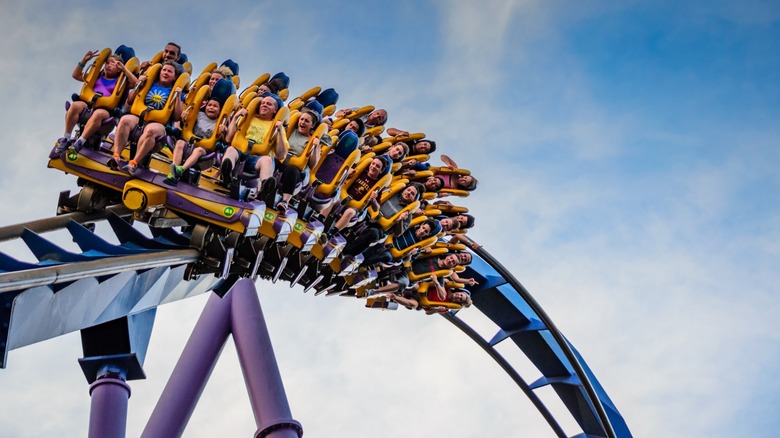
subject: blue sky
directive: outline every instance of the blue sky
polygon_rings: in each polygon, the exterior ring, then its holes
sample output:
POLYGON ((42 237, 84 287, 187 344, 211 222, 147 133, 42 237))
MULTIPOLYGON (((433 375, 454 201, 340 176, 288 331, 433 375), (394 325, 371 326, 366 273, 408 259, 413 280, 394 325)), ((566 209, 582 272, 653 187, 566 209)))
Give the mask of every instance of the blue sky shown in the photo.
MULTIPOLYGON (((342 106, 375 105, 389 109, 389 125, 428 134, 456 161, 480 178, 480 190, 461 203, 478 213, 478 226, 471 234, 508 267, 531 292, 587 360, 636 436, 772 436, 777 432, 780 386, 774 378, 780 358, 777 328, 780 254, 780 141, 780 6, 770 1, 650 2, 489 1, 474 5, 443 1, 378 3, 302 2, 234 2, 213 13, 211 3, 191 2, 174 7, 152 2, 123 3, 78 1, 63 6, 35 1, 3 5, 0 62, 8 69, 0 94, 7 108, 0 123, 6 144, 1 168, 3 225, 52 215, 59 190, 76 189, 74 178, 45 168, 46 154, 63 129, 63 101, 80 87, 69 75, 86 50, 128 44, 145 60, 170 40, 180 42, 198 70, 207 63, 231 58, 239 62, 244 83, 265 72, 285 71, 292 79, 292 95, 316 85, 338 89, 342 106)), ((302 422, 308 436, 551 436, 535 410, 490 360, 446 322, 411 312, 370 312, 357 301, 309 296, 283 285, 258 284, 295 418, 302 422), (452 381, 432 381, 423 370, 446 365, 452 381), (410 415, 414 406, 435 406, 427 416, 410 415)), ((0 423, 9 436, 84 435, 88 416, 87 386, 75 361, 81 354, 77 333, 10 352, 8 369, 0 371, 1 402, 0 423), (51 392, 63 401, 51 405, 51 392)), ((148 380, 132 382, 128 436, 138 436, 204 302, 203 297, 161 307, 146 362, 148 380)), ((246 435, 254 428, 238 366, 228 345, 185 436, 246 435)))

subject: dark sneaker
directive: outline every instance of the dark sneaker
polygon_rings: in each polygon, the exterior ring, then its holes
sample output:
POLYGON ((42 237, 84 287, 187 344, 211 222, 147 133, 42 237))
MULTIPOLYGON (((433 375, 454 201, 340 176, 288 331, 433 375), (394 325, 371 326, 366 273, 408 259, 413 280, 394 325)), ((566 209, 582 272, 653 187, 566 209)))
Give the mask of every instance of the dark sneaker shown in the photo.
POLYGON ((166 184, 172 186, 177 186, 179 180, 175 176, 171 174, 168 174, 166 178, 162 181, 166 184))
POLYGON ((220 171, 222 182, 226 187, 230 187, 232 180, 233 163, 229 160, 223 160, 220 167, 220 171))
POLYGON ((264 199, 270 196, 275 194, 276 188, 276 181, 274 177, 270 177, 262 182, 259 193, 258 194, 258 198, 264 199))
POLYGON ((276 210, 281 213, 283 213, 287 211, 288 207, 288 203, 285 201, 279 201, 276 206, 276 210))
POLYGON ((106 164, 110 169, 115 171, 119 170, 119 163, 117 158, 112 156, 108 161, 106 164))

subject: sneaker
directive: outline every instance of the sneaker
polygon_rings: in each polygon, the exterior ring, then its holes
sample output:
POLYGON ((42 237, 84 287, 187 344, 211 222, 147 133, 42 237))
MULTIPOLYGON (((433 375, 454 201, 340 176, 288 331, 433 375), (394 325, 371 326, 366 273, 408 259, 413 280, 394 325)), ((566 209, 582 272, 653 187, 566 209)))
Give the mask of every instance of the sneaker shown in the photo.
POLYGON ((286 201, 282 200, 283 201, 279 201, 276 206, 276 210, 281 213, 285 213, 288 208, 288 204, 286 201))
POLYGON ((274 177, 270 177, 262 182, 260 190, 258 194, 258 198, 262 198, 264 199, 271 196, 275 194, 276 186, 276 181, 274 177))
POLYGON ((135 175, 137 168, 137 166, 132 163, 128 163, 128 164, 122 167, 122 171, 131 175, 135 175))
POLYGON ((228 187, 232 184, 232 179, 233 163, 229 160, 223 160, 220 167, 220 171, 222 182, 224 186, 228 187))
POLYGON ((79 137, 79 139, 75 141, 70 144, 70 147, 68 147, 68 153, 73 152, 78 156, 79 155, 79 151, 84 147, 85 140, 83 138, 79 137))
POLYGON ((71 144, 70 149, 72 149, 77 153, 82 149, 86 141, 81 137, 71 144))
POLYGON ((168 174, 166 178, 162 181, 166 184, 172 186, 177 186, 179 180, 172 174, 168 174))
POLYGON ((184 173, 184 169, 183 166, 175 165, 171 164, 171 171, 174 177, 178 180, 182 177, 184 173))
POLYGON ((119 170, 119 156, 113 156, 107 161, 106 165, 112 170, 117 171, 119 170))
POLYGON ((50 154, 50 158, 54 158, 58 156, 64 152, 68 147, 71 141, 68 137, 60 137, 55 143, 54 151, 50 154))

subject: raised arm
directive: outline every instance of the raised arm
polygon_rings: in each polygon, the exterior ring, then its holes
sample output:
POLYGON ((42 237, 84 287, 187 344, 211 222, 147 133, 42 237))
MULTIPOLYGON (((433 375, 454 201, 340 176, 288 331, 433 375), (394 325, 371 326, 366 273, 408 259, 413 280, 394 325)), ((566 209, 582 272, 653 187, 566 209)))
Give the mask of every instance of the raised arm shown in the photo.
POLYGON ((73 71, 72 76, 75 80, 82 82, 84 81, 84 69, 87 63, 88 62, 99 55, 99 51, 93 51, 89 50, 79 62, 73 71))

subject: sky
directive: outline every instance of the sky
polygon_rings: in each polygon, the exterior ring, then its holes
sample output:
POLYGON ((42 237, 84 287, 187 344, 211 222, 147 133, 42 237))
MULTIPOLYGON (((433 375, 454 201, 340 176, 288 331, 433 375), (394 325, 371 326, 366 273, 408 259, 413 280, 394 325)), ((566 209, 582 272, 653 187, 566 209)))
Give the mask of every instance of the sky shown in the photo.
MULTIPOLYGON (((75 178, 46 168, 47 154, 64 128, 64 101, 81 87, 69 74, 87 50, 131 45, 141 59, 148 59, 169 41, 179 42, 198 71, 210 61, 237 60, 244 85, 263 73, 283 71, 290 76, 293 97, 313 86, 334 87, 340 94, 339 107, 373 105, 389 110, 389 126, 428 134, 445 153, 480 179, 477 193, 459 202, 477 215, 477 225, 469 234, 502 262, 533 295, 585 359, 636 436, 774 436, 778 428, 780 352, 778 285, 780 281, 780 122, 780 5, 769 1, 634 1, 614 2, 510 1, 286 2, 165 3, 72 1, 62 5, 39 1, 2 2, 0 61, 8 73, 0 85, 4 160, 0 164, 1 226, 54 215, 59 191, 76 189, 75 178)), ((513 382, 475 345, 443 319, 409 311, 382 312, 364 309, 360 300, 318 297, 283 284, 257 283, 294 418, 310 437, 554 436, 513 382)), ((76 361, 82 354, 77 332, 10 352, 7 369, 0 370, 0 427, 8 437, 83 436, 88 428, 89 389, 76 361)), ((147 380, 131 381, 127 436, 139 436, 204 304, 206 295, 159 307, 145 365, 147 380)), ((229 341, 184 435, 188 437, 249 436, 256 430, 234 349, 229 341)), ((458 315, 479 327, 486 326, 473 308, 458 315)), ((24 259, 20 248, 0 249, 24 259)))

